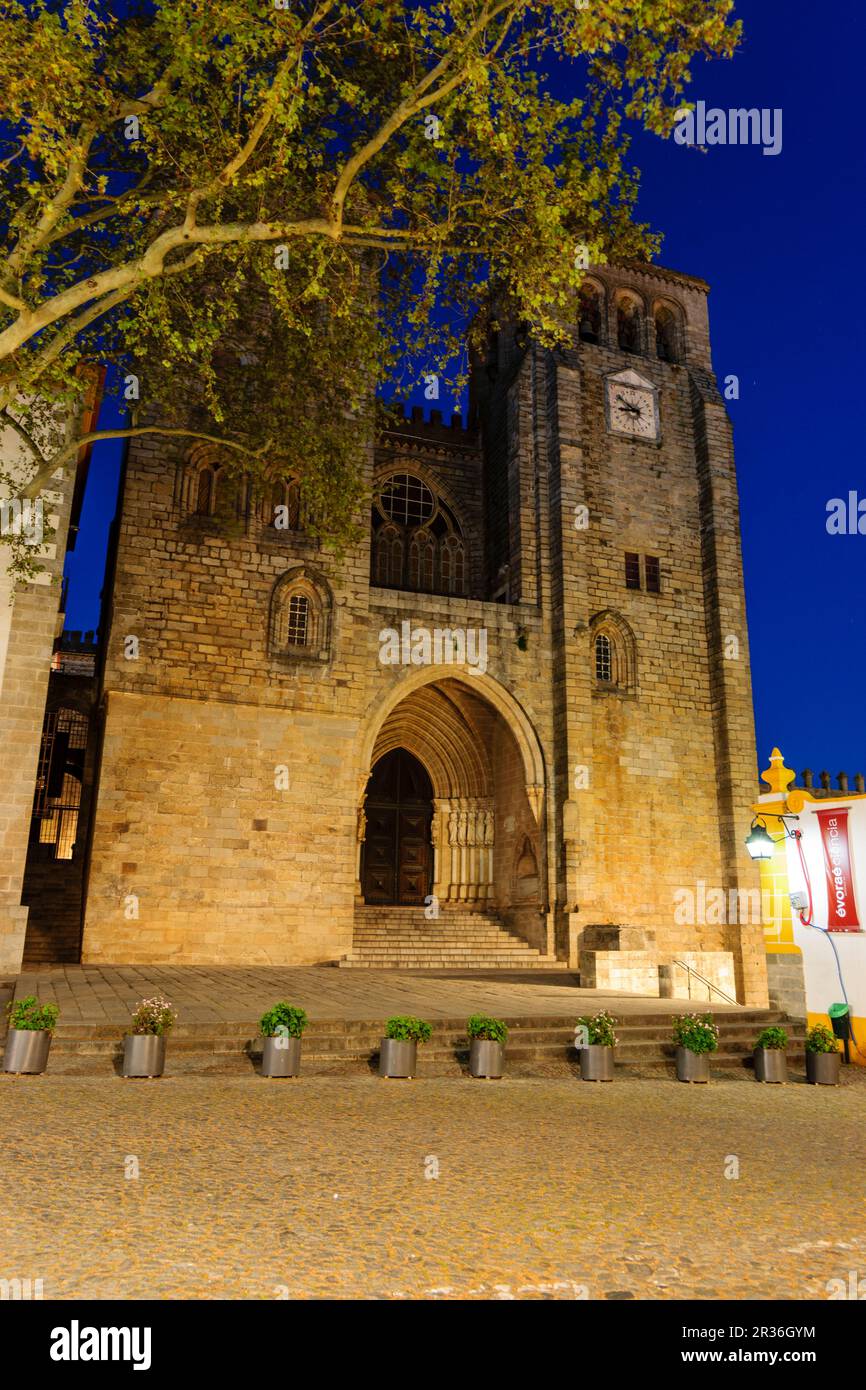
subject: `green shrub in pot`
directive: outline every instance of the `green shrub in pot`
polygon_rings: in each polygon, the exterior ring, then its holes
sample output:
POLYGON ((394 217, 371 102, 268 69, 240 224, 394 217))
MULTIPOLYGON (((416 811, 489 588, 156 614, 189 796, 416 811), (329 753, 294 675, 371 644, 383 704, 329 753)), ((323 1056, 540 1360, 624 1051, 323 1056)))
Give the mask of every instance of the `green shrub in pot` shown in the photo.
POLYGON ((263 1045, 261 1074, 266 1077, 294 1077, 300 1074, 301 1038, 308 1021, 304 1010, 281 1000, 262 1015, 259 1026, 264 1041, 263 1045))
POLYGON ((481 1014, 474 1014, 467 1021, 467 1031, 470 1041, 470 1075, 475 1078, 498 1079, 502 1078, 504 1067, 504 1047, 508 1034, 507 1026, 503 1021, 481 1014))
POLYGON ((838 1085, 840 1080, 841 1056, 836 1039, 831 1029, 822 1023, 807 1029, 805 1041, 807 1080, 810 1084, 823 1085, 838 1085))
POLYGON ((760 1082, 767 1083, 783 1084, 787 1082, 787 1062, 785 1053, 788 1043, 788 1035, 786 1030, 779 1026, 769 1026, 760 1033, 753 1050, 755 1073, 755 1079, 760 1082))
POLYGON ((417 1063, 417 1045, 429 1040, 432 1034, 431 1024, 413 1016, 394 1016, 387 1020, 385 1034, 380 1045, 379 1076, 408 1079, 414 1076, 417 1063))
POLYGON ((18 1074, 38 1074, 46 1069, 52 1035, 61 1011, 56 1003, 51 1002, 40 1005, 35 996, 29 995, 10 1002, 7 1006, 9 1026, 4 1055, 3 1067, 6 1072, 18 1074))

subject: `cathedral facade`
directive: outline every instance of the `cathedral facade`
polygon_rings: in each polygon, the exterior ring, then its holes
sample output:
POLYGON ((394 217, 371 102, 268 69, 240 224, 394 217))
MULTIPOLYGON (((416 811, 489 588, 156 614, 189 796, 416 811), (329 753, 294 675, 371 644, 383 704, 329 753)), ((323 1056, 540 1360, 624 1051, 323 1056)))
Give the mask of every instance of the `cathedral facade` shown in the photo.
POLYGON ((711 368, 706 284, 655 266, 604 268, 586 279, 570 346, 551 353, 504 326, 475 370, 469 424, 415 411, 368 448, 363 461, 372 502, 364 540, 338 561, 305 532, 303 489, 291 480, 266 493, 226 474, 216 453, 146 436, 131 442, 125 478, 104 673, 104 727, 82 939, 83 962, 498 966, 580 969, 582 983, 658 993, 688 965, 742 1003, 767 1003, 762 930, 756 921, 689 921, 677 907, 700 884, 746 895, 758 882, 744 847, 757 774, 731 426, 711 368))

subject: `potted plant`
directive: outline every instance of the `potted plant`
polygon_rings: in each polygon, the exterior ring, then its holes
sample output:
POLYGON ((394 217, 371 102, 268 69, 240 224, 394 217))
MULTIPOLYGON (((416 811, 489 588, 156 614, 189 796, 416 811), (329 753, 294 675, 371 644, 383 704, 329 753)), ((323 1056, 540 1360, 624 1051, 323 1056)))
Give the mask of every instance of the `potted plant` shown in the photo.
POLYGON ((428 1041, 432 1033, 431 1024, 411 1016, 394 1016, 387 1021, 385 1035, 380 1045, 379 1076, 393 1078, 411 1078, 416 1073, 417 1043, 428 1041))
POLYGON ((173 1025, 177 1016, 169 1001, 160 996, 140 1001, 132 1016, 132 1032, 124 1037, 123 1067, 122 1071, 123 1077, 158 1077, 163 1074, 165 1061, 166 1035, 173 1025))
POLYGON ((788 1034, 784 1028, 772 1025, 761 1032, 755 1043, 754 1054, 755 1079, 760 1082, 782 1084, 787 1083, 787 1061, 785 1052, 788 1042, 788 1034))
POLYGON ((810 1084, 839 1085, 841 1057, 834 1034, 826 1025, 819 1024, 807 1029, 805 1037, 807 1080, 810 1084))
POLYGON ((264 1040, 261 1073, 264 1077, 296 1077, 300 1072, 301 1037, 308 1020, 304 1010, 280 1001, 262 1015, 259 1027, 264 1040))
POLYGON ((11 1001, 7 1006, 9 1026, 5 1049, 3 1066, 5 1072, 34 1074, 45 1072, 51 1040, 60 1012, 57 1003, 39 1004, 35 996, 29 995, 19 1000, 11 1001))
POLYGON ((692 1013, 674 1017, 673 1040, 676 1045, 676 1067, 678 1081, 706 1084, 710 1079, 709 1054, 718 1048, 718 1029, 710 1013, 702 1016, 692 1013))
POLYGON ((483 1015, 471 1015, 467 1022, 467 1031, 470 1041, 470 1075, 477 1078, 498 1079, 502 1078, 504 1067, 504 1045, 507 1039, 508 1029, 503 1021, 483 1015))
POLYGON ((614 1030, 617 1020, 605 1009, 592 1016, 584 1016, 578 1019, 575 1031, 575 1046, 579 1054, 580 1061, 581 1079, 589 1081, 608 1082, 614 1080, 614 1048, 618 1041, 614 1030))

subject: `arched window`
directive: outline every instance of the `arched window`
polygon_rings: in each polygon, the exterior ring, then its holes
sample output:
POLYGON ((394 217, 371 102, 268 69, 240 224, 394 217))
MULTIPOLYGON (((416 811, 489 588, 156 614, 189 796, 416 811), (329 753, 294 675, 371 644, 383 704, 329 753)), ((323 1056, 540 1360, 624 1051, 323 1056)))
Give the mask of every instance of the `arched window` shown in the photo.
POLYGON ((403 539, 401 530, 395 525, 383 525, 373 536, 373 561, 372 572, 374 584, 381 587, 400 587, 403 570, 403 539))
POLYGON ((631 628, 621 615, 610 609, 596 616, 591 625, 591 651, 596 685, 619 694, 637 692, 636 657, 636 643, 631 628))
POLYGON ((581 286, 579 300, 579 318, 578 323, 580 340, 593 344, 597 344, 601 341, 602 318, 602 294, 598 286, 589 281, 584 281, 581 286))
POLYGON ((625 294, 620 296, 617 302, 617 338, 619 350, 630 353, 639 354, 643 351, 643 315, 639 301, 633 295, 625 294))
POLYGON ((463 542, 456 535, 450 535, 443 540, 440 553, 442 587, 445 593, 462 595, 465 591, 465 556, 463 542))
POLYGON ((654 317, 656 352, 659 359, 669 363, 679 363, 682 359, 682 354, 680 342, 680 326, 677 314, 673 309, 665 305, 658 305, 655 310, 654 317))
POLYGON ((409 550, 409 576, 410 586, 413 590, 421 592, 432 592, 434 585, 434 569, 435 545, 432 536, 428 530, 420 529, 412 534, 409 550))
POLYGON ((265 493, 262 514, 263 523, 279 533, 300 531, 302 527, 301 491, 299 482, 295 479, 284 479, 273 484, 265 493))
POLYGON ((332 605, 330 590, 325 581, 305 566, 299 566, 279 578, 272 593, 269 626, 269 652, 274 659, 296 661, 299 657, 316 660, 327 660, 330 654, 330 628, 332 605))
POLYGON ((612 641, 608 634, 602 633, 595 638, 595 672, 597 681, 605 683, 612 683, 614 676, 614 651, 612 641))
POLYGON ((382 483, 374 497, 372 515, 371 582, 378 586, 422 592, 465 595, 467 587, 466 552, 462 529, 453 511, 426 482, 411 474, 393 474, 382 483))
POLYGON ((236 473, 215 456, 212 448, 201 445, 192 450, 178 470, 175 497, 181 512, 187 516, 232 524, 245 520, 247 513, 248 477, 236 473))

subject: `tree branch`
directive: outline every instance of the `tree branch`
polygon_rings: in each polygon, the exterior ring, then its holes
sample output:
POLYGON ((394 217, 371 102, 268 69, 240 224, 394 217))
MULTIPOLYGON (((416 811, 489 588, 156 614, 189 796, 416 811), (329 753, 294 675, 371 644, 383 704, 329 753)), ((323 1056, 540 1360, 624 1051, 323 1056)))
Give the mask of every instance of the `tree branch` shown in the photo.
POLYGON ((57 452, 52 459, 44 462, 34 475, 20 491, 21 499, 33 499, 42 491, 55 472, 76 458, 81 449, 91 444, 113 439, 138 437, 147 434, 203 440, 233 451, 253 460, 261 460, 273 446, 273 441, 269 440, 258 449, 253 450, 235 441, 201 432, 182 428, 169 428, 152 425, 92 431, 77 437, 57 452))

